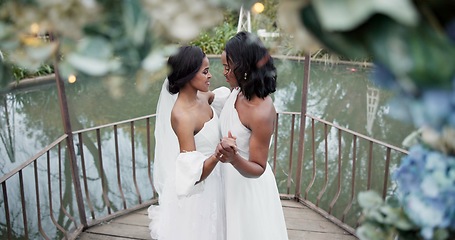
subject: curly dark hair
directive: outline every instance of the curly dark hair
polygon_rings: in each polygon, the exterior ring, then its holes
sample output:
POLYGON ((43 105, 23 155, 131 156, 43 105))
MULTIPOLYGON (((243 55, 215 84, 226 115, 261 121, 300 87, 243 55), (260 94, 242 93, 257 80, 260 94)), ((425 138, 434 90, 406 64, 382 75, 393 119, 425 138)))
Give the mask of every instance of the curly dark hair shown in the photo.
POLYGON ((259 38, 251 33, 247 32, 239 32, 226 43, 225 49, 228 62, 233 63, 232 69, 243 94, 249 101, 255 95, 261 98, 265 98, 270 94, 276 91, 276 87, 277 71, 272 58, 267 50, 259 38))
POLYGON ((171 94, 175 94, 179 92, 182 87, 193 78, 199 70, 206 55, 200 47, 194 46, 181 46, 176 53, 169 57, 167 63, 171 70, 168 76, 169 85, 168 90, 171 94))

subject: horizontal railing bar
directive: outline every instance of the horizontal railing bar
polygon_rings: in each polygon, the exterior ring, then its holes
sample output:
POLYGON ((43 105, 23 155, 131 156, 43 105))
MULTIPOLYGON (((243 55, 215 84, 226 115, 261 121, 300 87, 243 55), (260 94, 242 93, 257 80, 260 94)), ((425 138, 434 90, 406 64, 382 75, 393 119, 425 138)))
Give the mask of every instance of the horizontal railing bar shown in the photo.
POLYGON ((117 125, 126 124, 136 121, 142 120, 156 116, 156 112, 155 114, 148 115, 136 118, 126 120, 113 123, 111 123, 94 127, 90 128, 83 129, 71 132, 74 134, 82 133, 86 132, 100 129, 117 125))
MULTIPOLYGON (((308 117, 317 120, 317 121, 334 127, 348 133, 355 135, 364 139, 384 146, 400 152, 408 155, 408 151, 398 147, 389 144, 375 139, 362 134, 343 127, 311 115, 307 114, 305 115, 308 117)), ((301 115, 300 112, 278 112, 281 114, 292 114, 301 115)))
MULTIPOLYGON (((356 61, 336 60, 329 60, 321 58, 310 58, 311 63, 312 62, 323 63, 332 64, 349 65, 363 67, 372 67, 374 64, 372 62, 362 61, 356 61)), ((304 61, 305 57, 306 56, 299 56, 279 55, 274 54, 271 56, 275 59, 279 59, 297 61, 304 61)), ((220 54, 207 54, 208 59, 209 58, 220 58, 220 54)))
POLYGON ((307 117, 309 117, 323 123, 325 123, 343 131, 357 136, 374 143, 379 144, 397 151, 401 152, 405 154, 408 154, 408 151, 398 147, 392 145, 375 139, 367 136, 348 129, 335 124, 329 122, 318 118, 307 114, 307 117))
POLYGON ((2 183, 6 181, 11 177, 26 167, 32 163, 37 159, 43 155, 45 153, 54 147, 62 141, 67 138, 67 134, 64 134, 52 143, 36 154, 28 160, 17 167, 11 171, 0 178, 0 183, 2 183))

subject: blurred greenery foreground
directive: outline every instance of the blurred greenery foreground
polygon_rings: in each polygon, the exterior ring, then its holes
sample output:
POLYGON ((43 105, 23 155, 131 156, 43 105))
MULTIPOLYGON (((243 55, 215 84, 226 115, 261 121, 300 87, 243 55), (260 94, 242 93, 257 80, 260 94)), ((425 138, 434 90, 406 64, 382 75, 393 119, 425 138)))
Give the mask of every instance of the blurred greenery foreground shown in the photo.
MULTIPOLYGON (((419 130, 409 136, 404 142, 409 148, 409 153, 392 174, 396 187, 393 195, 384 201, 376 192, 363 192, 359 194, 358 200, 363 209, 363 220, 357 230, 357 235, 362 239, 455 239, 455 4, 452 0, 280 0, 278 10, 277 23, 283 34, 287 34, 295 40, 295 47, 310 52, 322 47, 350 59, 373 59, 376 68, 372 81, 379 85, 397 91, 397 96, 391 104, 392 115, 404 121, 413 122, 419 130)), ((112 85, 128 80, 136 81, 139 89, 146 90, 149 83, 165 65, 166 56, 174 51, 176 45, 192 41, 204 30, 222 24, 223 11, 250 7, 255 1, 227 0, 0 0, 0 89, 5 88, 11 81, 11 64, 37 71, 43 63, 55 63, 60 76, 65 79, 71 76, 90 76, 101 77, 112 85)))
POLYGON ((455 239, 455 45, 455 1, 430 0, 424 1, 386 0, 315 0, 307 3, 300 11, 301 20, 306 30, 332 51, 353 58, 371 55, 376 67, 375 75, 372 80, 384 87, 396 90, 398 96, 391 105, 391 111, 394 116, 403 120, 414 123, 419 130, 403 141, 410 148, 409 153, 394 172, 392 176, 396 184, 395 194, 384 201, 376 192, 361 192, 357 200, 363 209, 364 219, 356 234, 362 239, 455 239))

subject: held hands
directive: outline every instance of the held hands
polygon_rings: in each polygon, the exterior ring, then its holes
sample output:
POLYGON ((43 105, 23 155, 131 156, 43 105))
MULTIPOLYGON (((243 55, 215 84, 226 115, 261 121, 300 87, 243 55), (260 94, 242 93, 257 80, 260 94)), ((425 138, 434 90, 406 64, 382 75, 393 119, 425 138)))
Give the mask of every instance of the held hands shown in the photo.
POLYGON ((237 149, 236 141, 236 137, 232 136, 231 132, 229 130, 228 135, 228 137, 225 137, 221 140, 216 149, 215 155, 217 159, 224 163, 233 163, 238 152, 237 149))

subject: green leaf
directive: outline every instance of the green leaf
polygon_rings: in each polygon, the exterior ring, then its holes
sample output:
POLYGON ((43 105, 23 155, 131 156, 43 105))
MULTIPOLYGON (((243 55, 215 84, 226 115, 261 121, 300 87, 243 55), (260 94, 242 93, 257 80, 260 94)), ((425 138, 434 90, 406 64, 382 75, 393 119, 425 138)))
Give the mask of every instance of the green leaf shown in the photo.
POLYGON ((388 68, 406 91, 415 93, 417 89, 428 88, 444 88, 448 89, 452 86, 451 81, 455 73, 455 64, 446 64, 452 62, 455 55, 455 46, 447 36, 437 31, 434 27, 421 20, 417 26, 410 26, 404 25, 385 15, 375 15, 360 26, 352 30, 335 32, 325 29, 317 17, 313 7, 310 5, 301 10, 301 18, 304 25, 326 46, 337 53, 352 59, 361 58, 365 58, 370 55, 375 62, 379 62, 388 68))
POLYGON ((357 33, 353 32, 346 33, 329 31, 322 26, 320 22, 312 5, 309 5, 301 9, 300 14, 302 22, 309 31, 324 45, 331 50, 337 53, 352 59, 364 59, 368 57, 368 52, 364 45, 360 40, 360 36, 357 35, 357 33))
POLYGON ((29 46, 25 48, 28 56, 32 59, 39 62, 43 62, 47 60, 53 55, 57 48, 57 44, 55 43, 48 43, 43 45, 34 47, 30 46, 29 46))
MULTIPOLYGON (((374 16, 367 24, 364 28, 364 33, 361 34, 364 42, 368 50, 376 61, 380 62, 389 68, 399 81, 404 81, 411 80, 415 87, 420 88, 435 87, 450 88, 452 78, 455 73, 455 65, 446 63, 452 62, 455 55, 455 47, 446 36, 442 35, 426 23, 422 21, 417 27, 412 27, 404 26, 384 16, 374 16)), ((408 84, 408 82, 403 82, 402 86, 408 84)))
POLYGON ((102 76, 107 74, 120 68, 120 63, 116 61, 96 58, 94 58, 76 53, 72 53, 67 56, 67 61, 76 69, 90 75, 95 76, 102 76))
POLYGON ((363 209, 369 209, 376 208, 383 204, 384 203, 383 200, 379 194, 374 191, 369 190, 371 191, 367 191, 361 192, 358 194, 358 198, 359 204, 363 209))
POLYGON ((149 29, 149 24, 150 20, 148 16, 143 10, 141 4, 140 6, 140 1, 123 1, 123 22, 125 26, 125 30, 128 38, 137 46, 141 46, 146 41, 146 37, 149 29))
POLYGON ((324 29, 328 31, 347 31, 352 30, 363 24, 365 22, 373 15, 379 13, 385 15, 398 22, 404 25, 416 25, 418 20, 418 15, 417 11, 410 0, 329 0, 319 0, 315 1, 311 1, 324 29))
POLYGON ((438 228, 440 229, 436 229, 434 233, 433 238, 435 240, 444 240, 449 239, 450 235, 447 229, 442 229, 438 228))
POLYGON ((368 223, 364 223, 363 225, 357 228, 356 233, 360 240, 383 240, 394 239, 386 236, 388 235, 379 227, 374 224, 368 223))
POLYGON ((79 41, 77 48, 77 52, 82 55, 89 57, 97 58, 100 59, 104 59, 109 58, 113 56, 113 52, 112 45, 105 39, 101 37, 87 37, 79 41))
POLYGON ((382 206, 379 210, 382 214, 384 216, 383 223, 393 226, 401 230, 410 230, 414 228, 415 228, 415 226, 409 219, 405 214, 402 208, 400 207, 396 208, 388 205, 384 205, 386 206, 382 206))
POLYGON ((154 72, 159 70, 166 66, 166 56, 168 56, 172 54, 177 50, 177 46, 169 45, 171 46, 166 47, 161 50, 154 50, 154 51, 149 53, 149 54, 142 62, 142 68, 150 72, 154 72))

